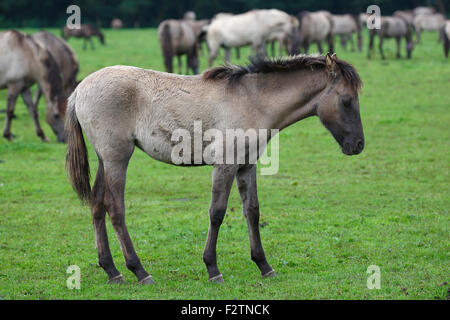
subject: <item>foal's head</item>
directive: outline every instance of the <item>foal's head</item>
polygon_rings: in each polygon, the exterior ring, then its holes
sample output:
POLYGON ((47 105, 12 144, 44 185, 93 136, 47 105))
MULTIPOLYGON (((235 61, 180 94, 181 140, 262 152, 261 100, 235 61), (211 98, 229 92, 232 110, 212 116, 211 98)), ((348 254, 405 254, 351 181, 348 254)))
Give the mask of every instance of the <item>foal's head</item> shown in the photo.
POLYGON ((359 108, 359 101, 358 92, 361 85, 361 81, 354 68, 350 65, 337 59, 336 54, 331 55, 327 53, 325 60, 326 70, 330 78, 329 84, 320 98, 320 101, 317 106, 316 112, 324 126, 329 130, 341 147, 343 153, 347 155, 355 155, 361 153, 364 147, 364 137, 359 108))

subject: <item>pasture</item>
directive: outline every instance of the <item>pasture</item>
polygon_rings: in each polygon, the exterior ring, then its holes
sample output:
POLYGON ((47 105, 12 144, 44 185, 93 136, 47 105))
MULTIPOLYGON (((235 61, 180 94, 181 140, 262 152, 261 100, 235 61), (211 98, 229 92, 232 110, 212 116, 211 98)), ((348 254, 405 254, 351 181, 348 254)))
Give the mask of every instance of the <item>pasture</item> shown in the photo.
MULTIPOLYGON (((336 51, 339 57, 355 65, 364 83, 360 104, 367 146, 361 155, 348 157, 342 154, 339 147, 317 118, 309 118, 280 133, 280 169, 277 175, 257 177, 261 210, 261 235, 267 258, 277 273, 277 278, 262 279, 250 256, 247 230, 236 186, 232 189, 227 212, 218 240, 218 263, 225 280, 223 285, 210 283, 202 258, 208 225, 211 177, 212 167, 180 168, 157 162, 136 148, 128 169, 126 193, 127 225, 137 252, 145 269, 151 273, 157 284, 150 286, 139 286, 134 275, 126 267, 119 245, 109 221, 107 225, 111 248, 116 265, 125 277, 126 285, 108 285, 106 275, 97 264, 97 253, 89 208, 82 205, 69 185, 64 166, 66 145, 55 142, 56 138, 45 121, 45 100, 41 99, 39 111, 43 128, 51 142, 43 143, 36 137, 33 124, 20 97, 11 130, 16 135, 14 143, 0 139, 0 299, 422 299, 449 299, 449 220, 450 78, 450 62, 444 59, 442 44, 437 44, 437 33, 424 32, 421 44, 416 47, 411 60, 395 60, 395 40, 384 41, 387 60, 382 61, 378 53, 370 60, 366 59, 368 35, 364 32, 364 53, 343 51, 336 40, 336 51), (70 290, 66 287, 67 267, 75 264, 81 268, 81 290, 70 290), (381 273, 381 289, 369 290, 366 285, 369 265, 379 265, 381 273)), ((80 60, 80 79, 105 66, 120 64, 163 70, 163 62, 155 29, 105 30, 106 47, 94 40, 96 50, 82 50, 82 40, 68 40, 80 60)), ((94 152, 89 145, 91 173, 94 177, 97 164, 94 152)), ((232 55, 232 63, 246 63, 249 51, 245 48, 239 61, 232 55)), ((200 71, 207 68, 207 55, 200 55, 200 71)), ((6 89, 0 92, 1 110, 6 106, 6 89)), ((215 65, 223 64, 223 50, 215 65)), ((0 112, 2 126, 6 115, 0 112)))

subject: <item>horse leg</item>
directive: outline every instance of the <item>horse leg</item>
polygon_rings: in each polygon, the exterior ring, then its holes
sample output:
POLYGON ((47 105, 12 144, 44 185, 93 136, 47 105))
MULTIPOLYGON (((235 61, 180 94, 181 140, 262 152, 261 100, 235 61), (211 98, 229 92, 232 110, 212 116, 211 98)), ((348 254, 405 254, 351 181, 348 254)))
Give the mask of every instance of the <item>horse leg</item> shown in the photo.
POLYGON ((304 53, 307 54, 308 54, 309 46, 309 44, 310 46, 309 41, 305 41, 303 45, 304 49, 304 53))
POLYGON ((209 67, 212 67, 213 63, 213 62, 215 59, 217 57, 219 48, 217 47, 213 47, 215 48, 210 48, 209 61, 209 67))
POLYGON ((218 233, 226 212, 227 204, 229 195, 235 175, 236 175, 237 167, 233 165, 218 165, 214 167, 212 179, 212 195, 209 213, 210 217, 210 223, 205 247, 203 256, 203 260, 206 266, 209 276, 209 281, 223 283, 223 278, 218 268, 217 263, 216 249, 218 233))
POLYGON ((125 223, 125 211, 124 196, 127 166, 132 153, 133 146, 130 153, 121 157, 122 161, 115 158, 111 161, 107 161, 103 158, 105 182, 105 206, 118 239, 125 259, 127 268, 133 272, 137 277, 140 284, 153 284, 154 282, 151 276, 146 272, 141 264, 140 260, 135 251, 125 223))
POLYGON ((381 56, 384 61, 385 57, 383 50, 383 42, 384 38, 381 34, 379 37, 379 49, 381 56))
POLYGON ((230 63, 231 52, 231 48, 230 47, 226 47, 225 50, 225 61, 226 63, 230 63))
POLYGON ((42 95, 42 90, 40 86, 38 84, 36 91, 36 95, 34 103, 35 108, 37 108, 38 107, 39 101, 42 95))
POLYGON ((259 219, 260 215, 258 198, 257 195, 256 172, 256 165, 252 165, 243 167, 237 172, 237 184, 242 202, 243 206, 243 213, 247 221, 250 241, 251 258, 257 265, 260 270, 263 277, 275 276, 275 273, 271 266, 267 262, 262 245, 259 230, 259 219))
POLYGON ((401 37, 396 37, 397 51, 396 58, 399 59, 401 58, 400 49, 401 41, 401 37))
POLYGON ((6 117, 4 130, 3 134, 4 138, 5 138, 11 141, 13 137, 11 133, 11 122, 14 115, 14 111, 17 99, 18 96, 21 91, 23 86, 21 82, 17 82, 19 83, 9 83, 7 86, 8 91, 7 94, 7 98, 6 117))
POLYGON ((91 210, 95 235, 96 246, 98 253, 98 264, 104 269, 108 276, 108 283, 123 283, 123 277, 114 264, 110 250, 105 222, 106 210, 104 201, 105 193, 105 182, 103 162, 99 156, 99 164, 96 178, 91 195, 91 210))
POLYGON ((236 47, 235 50, 237 60, 238 59, 242 58, 241 57, 240 52, 240 47, 236 47))
POLYGON ((351 51, 354 52, 355 52, 355 43, 353 37, 353 33, 351 33, 348 37, 348 39, 350 43, 351 47, 351 51))
POLYGON ((363 46, 363 41, 361 31, 358 31, 357 34, 358 50, 360 52, 362 52, 363 46))
POLYGON ((450 40, 444 32, 443 31, 442 38, 443 36, 444 52, 445 56, 447 59, 449 55, 450 45, 450 40))
POLYGON ((48 142, 48 140, 45 135, 40 125, 38 111, 37 106, 37 102, 35 105, 32 100, 31 90, 29 88, 24 91, 23 90, 21 94, 24 102, 34 122, 35 127, 37 136, 41 138, 42 141, 47 142, 48 142))
POLYGON ((332 32, 330 32, 327 38, 329 47, 329 51, 330 53, 334 53, 334 36, 332 32))
POLYGON ((315 42, 317 43, 318 50, 321 55, 323 53, 322 46, 320 41, 315 42))
POLYGON ((370 32, 369 45, 368 50, 368 54, 367 56, 369 60, 371 58, 372 50, 373 52, 374 36, 376 35, 372 32, 370 32))
POLYGON ((346 46, 347 42, 346 35, 341 35, 340 38, 342 48, 346 51, 346 46))

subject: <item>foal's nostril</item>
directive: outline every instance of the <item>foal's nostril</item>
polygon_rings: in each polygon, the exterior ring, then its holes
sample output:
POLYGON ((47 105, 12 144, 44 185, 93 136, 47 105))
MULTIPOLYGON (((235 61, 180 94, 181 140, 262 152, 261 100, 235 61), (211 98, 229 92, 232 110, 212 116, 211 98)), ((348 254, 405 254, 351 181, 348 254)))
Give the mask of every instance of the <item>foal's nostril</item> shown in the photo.
POLYGON ((358 150, 362 150, 364 146, 364 144, 362 140, 358 140, 357 145, 358 150))
POLYGON ((364 148, 364 144, 363 139, 362 141, 361 139, 357 141, 356 144, 355 152, 358 153, 362 152, 363 148, 364 148))

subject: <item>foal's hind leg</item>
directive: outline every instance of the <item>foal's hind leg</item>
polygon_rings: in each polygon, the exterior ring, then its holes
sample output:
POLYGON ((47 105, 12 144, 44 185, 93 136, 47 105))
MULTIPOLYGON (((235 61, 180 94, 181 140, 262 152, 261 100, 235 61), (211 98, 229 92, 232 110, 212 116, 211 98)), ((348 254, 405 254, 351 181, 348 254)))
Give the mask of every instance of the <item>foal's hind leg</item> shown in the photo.
POLYGON ((275 273, 271 266, 267 262, 261 241, 259 230, 259 216, 260 218, 259 204, 257 196, 256 171, 256 165, 250 165, 240 169, 237 174, 237 184, 243 205, 243 213, 247 220, 250 242, 251 254, 251 258, 257 265, 260 270, 263 277, 268 277, 275 276, 275 273))
POLYGON ((127 268, 133 272, 137 277, 140 284, 153 284, 154 282, 151 276, 143 268, 134 248, 125 223, 125 210, 124 197, 126 173, 129 158, 131 157, 131 153, 121 160, 108 161, 103 159, 105 178, 105 205, 110 217, 113 226, 120 244, 126 263, 127 268))
POLYGON ((26 105, 31 117, 32 117, 36 129, 36 133, 38 137, 40 137, 42 141, 47 142, 48 142, 48 140, 45 135, 40 125, 38 112, 37 109, 37 104, 34 104, 32 100, 31 91, 32 90, 28 89, 24 91, 23 91, 21 95, 23 100, 26 105))
POLYGON ((235 175, 236 175, 237 167, 232 165, 219 165, 214 167, 212 181, 212 195, 209 213, 210 217, 210 222, 205 249, 203 256, 203 260, 207 268, 209 276, 209 281, 223 283, 223 278, 218 268, 217 263, 216 249, 218 233, 226 212, 227 204, 229 195, 235 175))
POLYGON ((96 246, 98 251, 98 260, 99 264, 105 271, 108 275, 109 283, 123 283, 123 277, 117 269, 115 265, 110 251, 105 221, 106 210, 104 205, 105 187, 104 169, 102 160, 99 157, 99 164, 96 179, 92 190, 91 203, 91 210, 95 235, 96 246))

